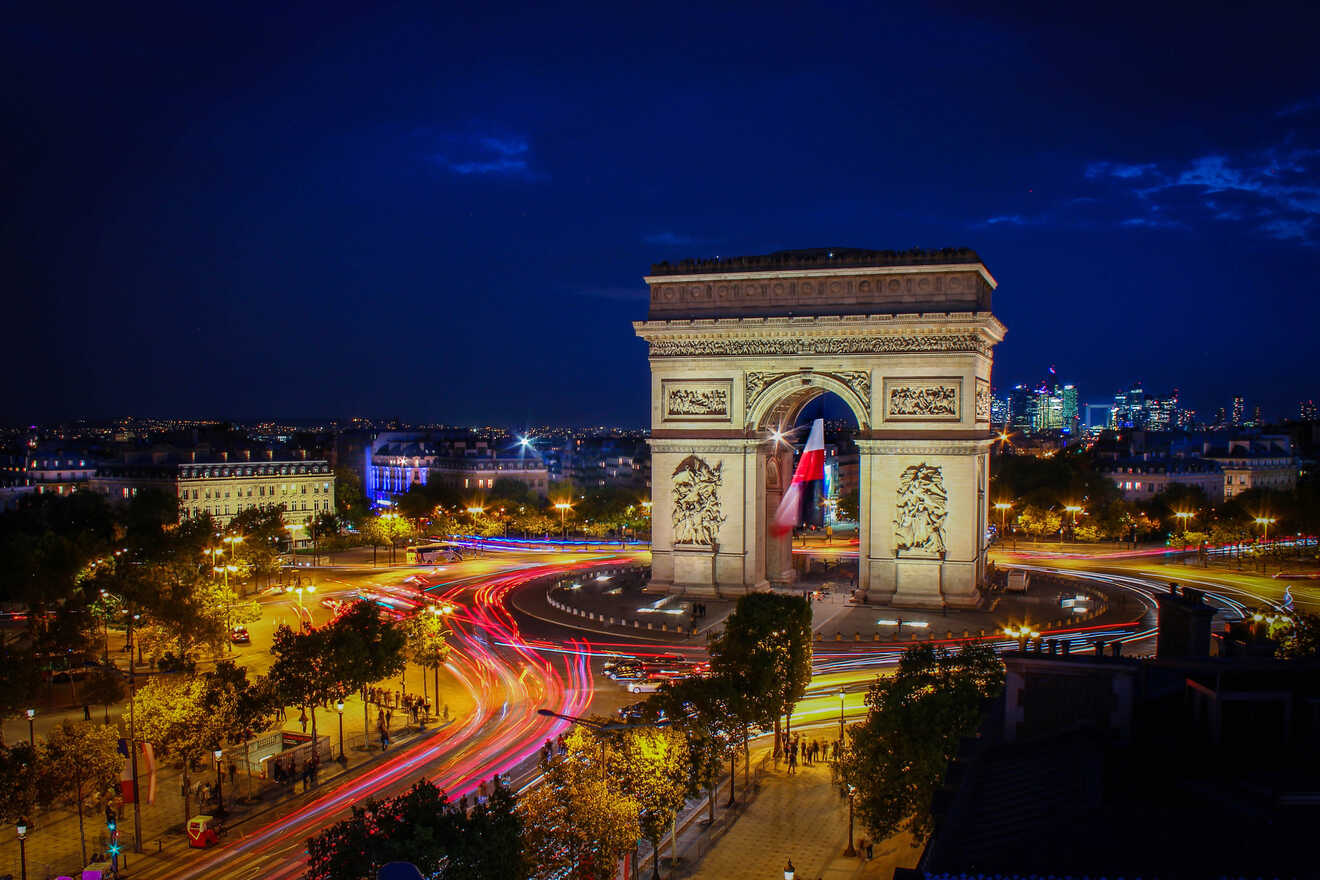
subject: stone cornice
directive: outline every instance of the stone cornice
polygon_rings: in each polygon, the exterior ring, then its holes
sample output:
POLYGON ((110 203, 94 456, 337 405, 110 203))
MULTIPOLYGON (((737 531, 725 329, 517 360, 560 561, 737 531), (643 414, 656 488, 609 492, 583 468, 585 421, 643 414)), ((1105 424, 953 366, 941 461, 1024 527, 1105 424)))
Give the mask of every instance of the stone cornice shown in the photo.
POLYGON ((990 356, 995 345, 1004 339, 1005 328, 991 312, 961 312, 895 316, 885 315, 779 318, 720 318, 640 321, 632 323, 638 336, 650 343, 650 357, 774 356, 940 352, 972 352, 990 356))
POLYGON ((870 267, 860 266, 845 266, 815 269, 771 269, 724 272, 698 272, 690 274, 677 272, 644 276, 644 281, 649 284, 680 282, 702 282, 828 277, 835 278, 843 276, 884 276, 975 271, 992 289, 997 288, 997 281, 981 262, 947 263, 923 265, 903 265, 870 267))
POLYGON ((861 453, 865 455, 938 455, 969 456, 981 454, 989 450, 994 441, 989 439, 985 440, 951 441, 935 442, 915 439, 910 441, 890 440, 859 440, 855 441, 861 453))

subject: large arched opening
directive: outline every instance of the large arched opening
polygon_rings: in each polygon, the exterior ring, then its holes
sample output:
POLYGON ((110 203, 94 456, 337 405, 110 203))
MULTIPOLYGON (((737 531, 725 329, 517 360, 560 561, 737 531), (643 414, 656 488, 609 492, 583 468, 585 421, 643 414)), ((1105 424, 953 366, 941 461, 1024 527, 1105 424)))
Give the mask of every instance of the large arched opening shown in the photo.
POLYGON ((798 375, 774 383, 761 394, 763 405, 749 414, 749 422, 762 437, 764 499, 759 528, 765 549, 765 578, 773 584, 830 582, 838 586, 855 586, 858 576, 858 540, 868 508, 861 479, 861 454, 854 440, 858 431, 866 428, 866 404, 851 387, 828 375, 798 375), (786 537, 772 532, 773 520, 806 442, 812 422, 819 417, 825 421, 825 479, 803 505, 800 528, 786 537))

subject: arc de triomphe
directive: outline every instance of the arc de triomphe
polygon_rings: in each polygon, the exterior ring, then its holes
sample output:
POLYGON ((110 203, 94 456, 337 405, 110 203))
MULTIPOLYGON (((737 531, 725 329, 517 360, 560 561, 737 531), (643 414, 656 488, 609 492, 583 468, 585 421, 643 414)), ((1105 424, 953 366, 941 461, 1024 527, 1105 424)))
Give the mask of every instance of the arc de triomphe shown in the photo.
POLYGON ((653 493, 653 585, 700 593, 735 594, 793 580, 790 539, 769 535, 769 525, 792 470, 793 452, 771 435, 782 426, 791 426, 805 403, 828 391, 839 395, 857 418, 860 453, 860 584, 874 600, 910 606, 975 606, 985 570, 992 352, 1006 331, 991 311, 991 294, 997 283, 975 253, 967 250, 892 252, 839 249, 781 252, 764 256, 657 264, 645 279, 651 288, 648 319, 633 326, 650 347, 653 493))

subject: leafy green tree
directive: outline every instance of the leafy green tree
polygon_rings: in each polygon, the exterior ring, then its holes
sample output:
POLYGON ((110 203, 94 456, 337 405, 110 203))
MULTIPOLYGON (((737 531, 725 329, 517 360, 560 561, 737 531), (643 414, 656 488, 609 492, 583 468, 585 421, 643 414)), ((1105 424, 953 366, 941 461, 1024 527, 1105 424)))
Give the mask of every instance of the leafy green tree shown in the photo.
POLYGON ((117 533, 113 513, 103 496, 88 492, 77 492, 70 495, 39 494, 24 497, 16 509, 0 514, 0 601, 20 603, 29 609, 29 626, 35 629, 45 620, 45 612, 77 597, 79 581, 92 561, 112 552, 117 533))
POLYGON ((84 817, 84 806, 90 801, 94 806, 107 800, 117 786, 123 761, 117 750, 118 736, 112 727, 62 720, 50 731, 41 746, 36 764, 39 776, 38 797, 46 804, 67 804, 75 807, 78 815, 83 864, 87 863, 84 817))
POLYGON ((347 467, 336 468, 334 492, 336 513, 345 521, 354 525, 362 523, 370 515, 370 506, 366 497, 361 479, 356 472, 347 467))
POLYGON ((38 801, 38 753, 25 741, 9 747, 0 744, 0 823, 13 824, 32 815, 38 801))
POLYGON ((7 718, 15 716, 32 706, 41 686, 41 676, 38 662, 31 644, 2 643, 4 634, 0 633, 0 722, 7 718))
POLYGON ((524 794, 516 810, 523 825, 524 849, 534 880, 549 880, 569 875, 588 880, 609 880, 615 876, 619 856, 632 849, 642 834, 640 819, 642 804, 609 777, 609 743, 578 726, 565 737, 566 752, 552 763, 542 783, 524 794))
MULTIPOLYGON (((405 639, 406 659, 419 665, 425 670, 432 670, 434 675, 436 700, 439 700, 438 670, 448 657, 450 646, 448 642, 449 630, 444 606, 428 606, 405 621, 402 626, 405 639)), ((425 695, 426 677, 423 673, 423 686, 425 695)))
POLYGON ((733 680, 726 676, 713 675, 668 682, 646 705, 650 720, 655 722, 661 709, 670 720, 673 728, 683 733, 687 740, 689 757, 688 794, 695 797, 705 789, 708 793, 710 822, 715 821, 715 795, 723 762, 729 759, 732 785, 735 761, 742 730, 738 715, 739 689, 733 680))
POLYGON ((655 854, 653 861, 653 878, 659 879, 660 841, 672 825, 686 798, 689 778, 689 756, 687 740, 681 732, 668 728, 644 726, 627 729, 621 732, 610 750, 610 776, 638 803, 640 828, 643 837, 649 841, 655 854))
POLYGON ((765 592, 743 595, 726 621, 724 632, 711 644, 711 671, 744 683, 752 721, 775 727, 778 747, 781 715, 791 715, 793 707, 802 697, 811 678, 812 651, 811 606, 806 598, 765 592))
POLYGON ((423 779, 400 797, 353 807, 353 815, 308 841, 308 880, 355 880, 375 876, 380 867, 394 860, 414 863, 424 876, 436 880, 457 880, 477 877, 492 880, 524 880, 528 872, 521 851, 521 827, 513 794, 502 784, 484 802, 472 808, 470 817, 457 808, 435 784, 423 779))
POLYGON ((229 535, 242 537, 242 541, 236 544, 231 555, 241 564, 245 566, 247 575, 268 585, 280 570, 279 556, 281 544, 288 536, 283 504, 268 508, 250 507, 241 511, 231 519, 226 529, 229 535))
POLYGON ((838 519, 850 522, 860 522, 860 493, 856 491, 851 491, 838 496, 836 512, 838 519))
POLYGON ((1025 533, 1036 539, 1058 535, 1063 521, 1062 514, 1056 511, 1030 504, 1017 515, 1017 524, 1025 533))
POLYGON ((92 669, 84 682, 82 694, 84 700, 89 704, 104 706, 105 724, 109 724, 109 707, 123 699, 126 693, 122 674, 115 667, 97 666, 92 669))
POLYGON ((906 651, 894 676, 877 677, 866 696, 867 718, 848 729, 848 740, 838 767, 842 784, 855 788, 858 814, 876 839, 883 839, 908 829, 920 840, 931 831, 930 804, 962 737, 973 734, 979 723, 983 704, 1002 690, 1004 679, 1003 665, 988 645, 968 645, 955 654, 925 644, 906 651))
POLYGON ((185 819, 191 814, 189 778, 194 767, 210 765, 213 750, 244 742, 258 731, 269 725, 272 707, 264 687, 247 680, 245 670, 227 661, 221 661, 212 672, 186 679, 155 677, 137 693, 137 721, 141 739, 154 745, 160 755, 180 759, 183 769, 185 819))
POLYGON ((1320 659, 1320 614, 1308 613, 1293 614, 1292 625, 1281 631, 1278 637, 1280 642, 1277 656, 1283 659, 1307 659, 1311 660, 1320 659))

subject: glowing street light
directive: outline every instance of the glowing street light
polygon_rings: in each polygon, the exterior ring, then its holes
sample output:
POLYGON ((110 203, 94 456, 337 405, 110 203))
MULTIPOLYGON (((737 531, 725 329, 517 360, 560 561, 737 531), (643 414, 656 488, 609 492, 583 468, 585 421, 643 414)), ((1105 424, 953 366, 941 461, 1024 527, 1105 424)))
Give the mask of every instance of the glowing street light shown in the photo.
POLYGON ((213 753, 216 768, 217 778, 216 788, 217 800, 217 807, 215 811, 215 815, 223 815, 226 813, 223 802, 222 778, 223 762, 223 751, 217 747, 213 753))
POLYGON ((572 509, 571 503, 567 502, 560 502, 553 505, 555 509, 559 510, 561 517, 561 533, 566 534, 566 515, 567 511, 572 509))
POLYGON ((1270 525, 1275 524, 1277 520, 1271 517, 1260 516, 1255 518, 1254 522, 1263 527, 1263 540, 1267 542, 1268 538, 1268 529, 1270 525))
POLYGON ((1001 524, 1000 535, 1001 541, 1006 528, 1006 518, 1007 512, 1013 507, 1012 503, 1006 502, 998 502, 993 505, 996 510, 1000 511, 1001 515, 1001 524))
POLYGON ((470 514, 475 515, 481 514, 485 512, 485 508, 478 506, 471 506, 466 508, 466 512, 470 514))
POLYGON ((341 698, 336 701, 335 706, 338 715, 339 737, 339 755, 338 760, 342 763, 346 763, 344 748, 343 731, 343 714, 345 706, 343 699, 341 698))
POLYGON ((28 830, 28 824, 26 819, 20 819, 16 826, 17 834, 20 846, 21 880, 27 880, 26 869, 26 864, 25 843, 28 830))
POLYGON ((35 748, 34 731, 34 721, 36 710, 28 707, 25 712, 29 725, 29 739, 30 747, 35 748))
POLYGON ((1070 526, 1070 531, 1075 532, 1076 518, 1079 513, 1084 513, 1083 507, 1076 505, 1067 505, 1063 509, 1071 515, 1070 526))

